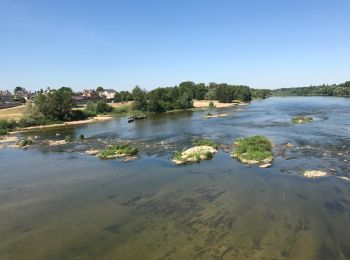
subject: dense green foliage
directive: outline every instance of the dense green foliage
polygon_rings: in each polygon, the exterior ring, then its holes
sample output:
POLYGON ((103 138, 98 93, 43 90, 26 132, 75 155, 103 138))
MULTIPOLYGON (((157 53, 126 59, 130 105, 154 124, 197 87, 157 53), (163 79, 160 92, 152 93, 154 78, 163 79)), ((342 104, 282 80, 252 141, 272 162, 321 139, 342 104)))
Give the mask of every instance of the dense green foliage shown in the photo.
POLYGON ((218 144, 217 144, 214 142, 210 140, 206 139, 198 139, 200 140, 195 140, 194 143, 196 146, 210 146, 214 148, 214 149, 218 149, 218 144))
POLYGON ((235 151, 234 155, 239 159, 245 161, 243 160, 252 161, 258 161, 260 162, 265 160, 266 159, 272 158, 272 145, 271 141, 267 138, 263 136, 253 136, 251 137, 245 138, 237 140, 236 145, 235 151))
POLYGON ((347 82, 340 84, 327 85, 313 86, 308 87, 290 88, 283 88, 270 91, 273 96, 350 96, 350 81, 347 81, 347 82))
POLYGON ((100 100, 99 100, 96 102, 88 101, 85 108, 84 113, 88 116, 95 116, 98 114, 108 113, 112 111, 114 109, 104 101, 100 100))
POLYGON ((312 117, 302 116, 297 116, 295 117, 294 117, 291 119, 292 123, 297 124, 301 124, 311 122, 313 121, 313 118, 312 117))
POLYGON ((33 141, 30 139, 23 139, 25 140, 21 140, 18 144, 18 146, 23 147, 29 146, 29 145, 33 144, 33 141))
POLYGON ((0 136, 3 135, 5 135, 12 130, 14 130, 18 125, 16 121, 14 120, 12 120, 0 119, 0 136))
POLYGON ((264 99, 270 96, 271 96, 271 90, 267 89, 251 89, 252 97, 254 99, 264 99))
POLYGON ((102 159, 106 159, 120 155, 119 156, 125 155, 123 156, 130 156, 134 155, 138 152, 137 148, 131 146, 127 144, 123 144, 121 145, 111 145, 107 146, 104 150, 100 151, 99 156, 102 159))
POLYGON ((210 100, 218 100, 221 102, 228 103, 234 101, 234 100, 247 101, 251 100, 252 96, 250 88, 245 86, 210 83, 208 86, 203 83, 197 84, 189 81, 178 84, 180 86, 168 87, 160 87, 148 92, 137 86, 132 90, 133 102, 133 110, 156 112, 162 112, 174 110, 193 108, 193 99, 201 100, 205 99, 210 100))
POLYGON ((132 101, 133 99, 133 94, 128 91, 119 91, 121 92, 117 92, 114 97, 114 102, 121 102, 132 101))
POLYGON ((51 90, 45 93, 39 93, 35 98, 35 104, 41 114, 47 119, 55 121, 65 121, 70 120, 72 113, 72 109, 75 105, 73 97, 73 91, 69 88, 63 87, 57 90, 51 90))
POLYGON ((215 88, 215 96, 218 101, 224 103, 230 103, 235 100, 246 101, 250 101, 252 97, 250 88, 246 86, 234 85, 230 85, 223 83, 225 84, 217 84, 215 88))

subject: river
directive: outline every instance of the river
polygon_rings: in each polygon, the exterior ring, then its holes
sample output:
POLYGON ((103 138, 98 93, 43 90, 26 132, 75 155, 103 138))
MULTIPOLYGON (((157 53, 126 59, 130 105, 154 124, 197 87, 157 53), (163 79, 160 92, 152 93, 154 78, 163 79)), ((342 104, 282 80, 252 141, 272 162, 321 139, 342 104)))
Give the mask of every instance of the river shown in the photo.
POLYGON ((253 101, 248 105, 219 110, 229 116, 218 118, 203 118, 207 111, 194 111, 158 114, 151 115, 147 120, 128 123, 126 118, 116 118, 112 120, 89 125, 24 133, 20 136, 37 136, 36 144, 27 149, 0 148, 0 259, 280 259, 350 259, 350 182, 345 178, 350 178, 350 99, 330 97, 275 97, 270 99, 253 101), (233 141, 237 138, 265 134, 274 144, 274 160, 271 168, 264 169, 244 165, 229 156, 233 141), (175 151, 190 147, 195 138, 208 138, 217 142, 221 148, 212 160, 190 165, 177 166, 169 162, 175 151), (90 148, 101 148, 108 143, 128 142, 140 148, 137 160, 125 162, 121 160, 102 160, 82 153, 90 148), (57 146, 49 146, 41 143, 46 139, 63 139, 66 134, 71 134, 76 138, 83 133, 86 141, 57 146), (306 170, 325 170, 330 176, 317 179, 306 179, 300 175, 306 170), (295 125, 289 120, 296 115, 310 115, 315 120, 309 124, 295 125))

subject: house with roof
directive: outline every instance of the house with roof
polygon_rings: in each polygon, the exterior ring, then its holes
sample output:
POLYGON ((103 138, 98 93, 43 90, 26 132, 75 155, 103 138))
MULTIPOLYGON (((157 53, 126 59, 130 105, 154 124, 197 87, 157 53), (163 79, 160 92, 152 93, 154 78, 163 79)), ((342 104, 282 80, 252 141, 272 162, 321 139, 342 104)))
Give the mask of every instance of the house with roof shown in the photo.
POLYGON ((105 89, 101 92, 99 92, 100 97, 104 99, 108 102, 112 102, 116 93, 117 92, 113 89, 105 89))

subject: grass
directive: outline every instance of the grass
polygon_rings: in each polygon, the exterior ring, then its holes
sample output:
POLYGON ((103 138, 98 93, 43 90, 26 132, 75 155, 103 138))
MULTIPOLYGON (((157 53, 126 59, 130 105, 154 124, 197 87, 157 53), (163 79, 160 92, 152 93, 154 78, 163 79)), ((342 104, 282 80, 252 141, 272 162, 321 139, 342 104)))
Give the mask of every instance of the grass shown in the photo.
POLYGON ((313 118, 312 117, 302 116, 297 116, 295 117, 294 117, 291 119, 292 123, 296 124, 300 124, 312 122, 313 120, 313 118))
POLYGON ((267 138, 263 136, 251 136, 253 137, 249 137, 237 140, 236 145, 236 147, 234 155, 236 157, 244 162, 249 161, 253 161, 258 163, 263 161, 266 160, 272 159, 273 156, 272 151, 272 145, 271 141, 267 138))
POLYGON ((19 120, 23 115, 25 111, 25 106, 20 106, 16 107, 3 109, 0 109, 0 119, 15 120, 19 120))
POLYGON ((218 149, 218 144, 217 144, 214 142, 210 140, 206 139, 197 139, 199 140, 195 140, 194 143, 197 146, 210 146, 214 148, 214 149, 218 149))
POLYGON ((127 144, 124 144, 120 145, 111 145, 107 146, 104 150, 100 151, 99 156, 102 159, 106 159, 120 155, 121 156, 130 156, 134 155, 138 152, 137 148, 131 146, 127 144))

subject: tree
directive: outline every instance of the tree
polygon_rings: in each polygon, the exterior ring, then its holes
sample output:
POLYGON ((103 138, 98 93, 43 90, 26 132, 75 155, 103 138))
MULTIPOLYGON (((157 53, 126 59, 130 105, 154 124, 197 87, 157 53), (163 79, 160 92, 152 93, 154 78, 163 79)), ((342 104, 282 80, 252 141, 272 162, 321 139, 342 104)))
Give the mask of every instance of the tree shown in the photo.
POLYGON ((46 118, 53 120, 67 120, 72 113, 72 109, 74 106, 73 92, 70 88, 66 87, 62 87, 62 88, 45 93, 39 93, 36 97, 34 101, 39 110, 44 116, 46 118))
POLYGON ((98 86, 96 89, 96 92, 99 93, 104 91, 104 88, 102 86, 98 86))
POLYGON ((144 89, 143 91, 139 86, 137 86, 133 89, 132 93, 133 97, 133 109, 137 110, 146 111, 147 111, 147 93, 144 89))
POLYGON ((14 90, 14 93, 19 92, 21 92, 25 91, 25 88, 19 87, 21 86, 16 86, 14 90))

